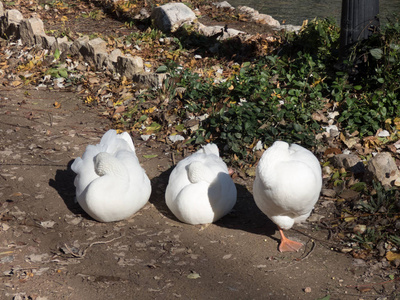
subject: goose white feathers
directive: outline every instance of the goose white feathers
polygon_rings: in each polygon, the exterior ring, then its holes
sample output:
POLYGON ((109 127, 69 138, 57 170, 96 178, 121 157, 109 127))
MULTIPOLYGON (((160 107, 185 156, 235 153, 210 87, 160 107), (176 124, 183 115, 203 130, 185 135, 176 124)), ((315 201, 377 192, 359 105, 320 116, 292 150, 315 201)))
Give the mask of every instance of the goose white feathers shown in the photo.
POLYGON ((167 206, 180 221, 191 224, 205 224, 214 222, 224 216, 231 211, 236 202, 237 194, 236 188, 229 174, 227 166, 219 156, 219 152, 218 147, 214 144, 208 144, 195 153, 179 162, 170 175, 168 184, 165 195, 167 206))
POLYGON ((260 210, 268 216, 278 227, 281 234, 281 243, 279 247, 279 251, 297 251, 301 248, 302 244, 290 240, 285 237, 282 230, 287 230, 291 228, 294 223, 299 223, 306 220, 309 216, 319 198, 322 185, 322 181, 321 168, 318 159, 308 150, 296 144, 290 144, 280 141, 276 141, 272 146, 265 151, 260 160, 256 172, 256 176, 253 187, 253 193, 255 201, 260 210))
POLYGON ((87 146, 82 158, 77 157, 71 166, 71 168, 77 175, 74 182, 76 189, 76 193, 77 201, 86 213, 96 220, 102 222, 110 222, 122 220, 130 217, 146 204, 151 194, 151 186, 150 181, 143 168, 141 167, 135 152, 135 148, 132 139, 127 132, 119 134, 114 130, 109 130, 103 136, 99 144, 87 146))

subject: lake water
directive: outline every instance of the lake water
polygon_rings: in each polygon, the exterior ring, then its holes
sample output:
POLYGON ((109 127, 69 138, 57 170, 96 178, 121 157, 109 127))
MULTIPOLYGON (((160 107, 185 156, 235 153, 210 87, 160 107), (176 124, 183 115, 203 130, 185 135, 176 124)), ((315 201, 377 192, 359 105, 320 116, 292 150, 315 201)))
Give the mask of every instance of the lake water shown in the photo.
MULTIPOLYGON (((274 0, 227 0, 231 5, 236 7, 240 5, 243 5, 251 7, 257 10, 261 13, 267 14, 278 20, 282 24, 284 20, 286 24, 301 25, 304 19, 311 20, 316 17, 324 18, 325 17, 334 17, 337 23, 340 24, 340 20, 342 0, 282 0, 278 1, 274 0)), ((380 0, 380 16, 381 24, 384 24, 386 19, 395 13, 400 17, 400 0, 380 0)))

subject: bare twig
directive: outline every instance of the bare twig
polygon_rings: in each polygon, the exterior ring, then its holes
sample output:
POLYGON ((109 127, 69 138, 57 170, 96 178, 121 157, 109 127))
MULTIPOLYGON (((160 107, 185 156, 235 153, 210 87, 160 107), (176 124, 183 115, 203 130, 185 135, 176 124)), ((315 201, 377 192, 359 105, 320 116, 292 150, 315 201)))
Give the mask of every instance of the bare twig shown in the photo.
POLYGON ((338 244, 330 241, 324 240, 323 240, 316 238, 300 230, 295 228, 290 228, 293 230, 313 240, 320 242, 322 245, 330 247, 339 247, 336 245, 338 244))
POLYGON ((304 256, 300 258, 295 259, 293 262, 283 267, 278 268, 269 270, 266 270, 266 272, 272 272, 284 269, 291 267, 308 258, 314 250, 316 245, 315 241, 312 238, 311 240, 312 244, 311 248, 308 253, 304 256))
POLYGON ((174 152, 172 152, 172 156, 173 166, 177 165, 176 164, 176 161, 174 152))
POLYGON ((71 248, 65 243, 64 244, 65 248, 68 250, 71 255, 78 258, 81 258, 84 257, 80 254, 75 254, 71 248))
POLYGON ((50 120, 49 124, 50 122, 50 127, 53 127, 53 117, 51 113, 49 112, 48 111, 49 122, 50 120))
POLYGON ((78 254, 74 253, 70 247, 66 244, 63 245, 66 247, 66 248, 70 253, 72 255, 75 257, 80 258, 84 258, 89 248, 93 246, 94 245, 101 244, 105 244, 110 243, 125 236, 126 235, 122 235, 120 236, 107 241, 97 241, 90 244, 82 251, 82 254, 78 254))

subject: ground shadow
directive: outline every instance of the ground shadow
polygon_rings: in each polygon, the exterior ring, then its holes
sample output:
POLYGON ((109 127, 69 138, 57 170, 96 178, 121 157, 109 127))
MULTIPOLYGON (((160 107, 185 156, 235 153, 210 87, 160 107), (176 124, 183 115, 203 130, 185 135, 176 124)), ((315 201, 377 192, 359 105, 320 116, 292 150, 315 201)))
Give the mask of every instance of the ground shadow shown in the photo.
POLYGON ((170 174, 174 167, 172 167, 167 170, 161 173, 159 176, 155 177, 151 180, 152 189, 152 193, 150 197, 149 202, 153 204, 158 211, 166 217, 178 222, 180 222, 169 209, 166 204, 165 199, 165 192, 167 187, 170 174))
POLYGON ((237 201, 232 211, 228 214, 216 222, 215 224, 219 226, 237 230, 240 230, 255 234, 268 236, 276 240, 272 235, 274 234, 277 229, 276 225, 263 213, 260 210, 256 205, 254 201, 253 196, 247 188, 246 186, 240 184, 236 184, 237 192, 237 201))
POLYGON ((56 172, 55 178, 49 180, 49 186, 55 189, 63 200, 66 206, 73 214, 80 215, 86 218, 91 219, 84 211, 80 206, 75 200, 75 192, 74 179, 76 175, 71 169, 71 166, 74 160, 69 161, 65 170, 58 169, 56 172))

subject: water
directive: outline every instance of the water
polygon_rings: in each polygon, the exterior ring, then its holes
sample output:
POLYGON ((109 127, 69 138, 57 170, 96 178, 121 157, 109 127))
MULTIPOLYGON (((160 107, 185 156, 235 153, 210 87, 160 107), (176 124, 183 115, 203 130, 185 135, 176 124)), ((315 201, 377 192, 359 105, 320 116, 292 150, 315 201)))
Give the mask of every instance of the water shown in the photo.
MULTIPOLYGON (((305 19, 311 20, 317 17, 323 18, 328 17, 334 17, 338 25, 340 24, 340 20, 342 0, 283 0, 279 1, 273 0, 227 0, 231 5, 236 7, 240 5, 243 5, 251 7, 262 13, 270 15, 281 23, 296 25, 301 25, 305 19)), ((391 17, 394 12, 400 17, 400 0, 380 0, 380 16, 381 24, 387 23, 386 22, 387 17, 391 17)))

